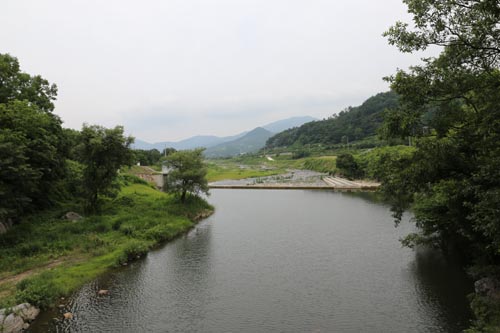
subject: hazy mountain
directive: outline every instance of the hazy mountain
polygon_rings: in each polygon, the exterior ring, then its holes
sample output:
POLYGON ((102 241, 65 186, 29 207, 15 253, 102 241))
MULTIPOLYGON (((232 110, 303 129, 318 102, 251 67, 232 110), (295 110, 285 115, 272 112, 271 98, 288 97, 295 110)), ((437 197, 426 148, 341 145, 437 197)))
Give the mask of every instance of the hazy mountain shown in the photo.
POLYGON ((261 127, 259 127, 249 132, 245 135, 235 140, 227 142, 208 148, 204 153, 206 157, 226 157, 233 156, 245 153, 255 152, 264 147, 266 140, 272 136, 273 136, 273 133, 261 127))
POLYGON ((192 149, 202 147, 208 148, 225 142, 234 140, 245 135, 248 132, 243 132, 233 136, 222 137, 212 136, 196 136, 185 139, 180 141, 174 142, 167 141, 154 143, 150 143, 140 140, 136 139, 132 149, 145 149, 143 150, 157 149, 161 152, 164 148, 169 147, 179 150, 192 149))
POLYGON ((309 122, 317 120, 316 118, 309 116, 299 116, 297 117, 293 117, 273 122, 262 127, 267 130, 274 133, 278 133, 291 128, 297 127, 309 122))
MULTIPOLYGON (((136 139, 132 149, 143 149, 145 150, 156 149, 160 151, 167 147, 176 148, 174 149, 181 150, 190 149, 202 147, 209 148, 239 139, 251 132, 246 131, 232 136, 221 137, 210 135, 205 135, 195 136, 179 141, 174 142, 168 141, 153 143, 149 143, 140 139, 136 139)), ((285 130, 296 127, 308 122, 316 120, 317 119, 309 116, 301 116, 299 117, 293 117, 270 123, 259 128, 261 128, 273 133, 278 133, 285 130)), ((264 145, 263 143, 259 148, 260 150, 264 145)))

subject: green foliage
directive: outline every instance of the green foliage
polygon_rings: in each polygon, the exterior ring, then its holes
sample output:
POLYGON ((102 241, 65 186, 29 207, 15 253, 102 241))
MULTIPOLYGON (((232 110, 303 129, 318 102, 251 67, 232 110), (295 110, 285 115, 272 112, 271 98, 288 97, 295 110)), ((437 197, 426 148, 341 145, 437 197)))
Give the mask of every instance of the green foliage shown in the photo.
POLYGON ((0 104, 0 218, 22 214, 27 209, 47 206, 50 202, 54 182, 63 177, 64 173, 64 165, 61 122, 56 116, 40 110, 37 106, 26 101, 13 100, 5 104, 0 104))
POLYGON ((166 159, 164 163, 170 170, 165 178, 165 190, 170 193, 180 194, 181 201, 185 203, 187 192, 197 195, 200 193, 208 194, 208 183, 206 178, 207 172, 207 167, 203 160, 203 149, 197 149, 195 150, 190 150, 180 151, 170 154, 166 159))
POLYGON ((443 51, 437 57, 426 59, 422 65, 412 67, 407 71, 400 70, 388 79, 393 90, 400 95, 400 105, 387 113, 383 131, 386 136, 397 137, 414 136, 415 153, 398 160, 384 161, 387 171, 382 177, 384 181, 383 190, 392 198, 396 217, 400 218, 402 209, 413 205, 416 223, 422 233, 407 239, 407 244, 426 242, 445 249, 457 248, 471 261, 486 263, 498 263, 500 259, 500 221, 498 211, 500 204, 500 144, 500 27, 500 9, 497 1, 482 1, 448 0, 438 2, 427 0, 405 0, 414 19, 414 27, 398 22, 386 34, 390 43, 396 45, 402 52, 413 52, 437 45, 443 47, 443 51))
POLYGON ((137 184, 129 184, 122 188, 117 198, 104 204, 101 215, 89 216, 77 222, 60 220, 61 212, 54 209, 40 212, 26 217, 23 223, 16 225, 0 238, 0 289, 4 291, 1 278, 31 269, 35 271, 40 270, 45 271, 21 282, 5 291, 10 295, 5 299, 0 299, 0 304, 7 306, 28 301, 33 304, 45 307, 50 306, 58 297, 66 295, 111 267, 119 265, 143 255, 156 244, 173 238, 183 233, 193 226, 193 219, 201 213, 214 209, 201 198, 191 197, 181 204, 171 196, 153 189, 149 185, 137 184), (60 265, 50 269, 45 265, 60 261, 60 265), (15 291, 15 297, 10 297, 15 291))
POLYGON ((303 168, 319 172, 327 173, 333 175, 336 173, 337 169, 336 160, 336 156, 325 156, 321 157, 317 157, 304 159, 303 168))
POLYGON ((44 112, 48 112, 53 111, 54 106, 52 101, 56 99, 57 93, 57 88, 55 84, 49 84, 49 82, 38 75, 32 76, 26 73, 20 71, 18 59, 7 54, 0 54, 0 104, 6 104, 15 100, 26 101, 34 105, 40 110, 44 112))
POLYGON ((158 163, 159 162, 162 155, 157 149, 152 149, 150 150, 134 150, 134 161, 140 163, 140 165, 145 166, 152 166, 158 163))
POLYGON ((133 158, 133 154, 129 147, 133 142, 133 138, 123 136, 123 127, 118 126, 112 129, 108 129, 96 125, 92 126, 84 125, 81 134, 82 145, 80 154, 82 163, 85 165, 83 176, 83 184, 85 203, 85 211, 90 212, 94 212, 98 210, 100 204, 99 199, 100 196, 114 196, 118 188, 117 178, 119 168, 124 165, 130 165, 133 158))
POLYGON ((299 150, 293 153, 292 156, 293 159, 298 159, 308 157, 312 154, 309 151, 305 150, 301 149, 303 150, 299 150))
POLYGON ((344 137, 345 143, 363 139, 364 138, 375 135, 382 122, 382 114, 385 109, 395 107, 398 103, 398 96, 393 92, 379 93, 365 101, 361 106, 355 107, 350 107, 333 116, 328 119, 310 122, 296 128, 286 130, 268 139, 265 147, 270 148, 296 145, 317 144, 315 143, 330 144, 341 144, 344 137))
POLYGON ((338 156, 336 160, 336 164, 337 168, 341 171, 342 175, 349 179, 353 179, 362 177, 363 173, 355 159, 353 155, 347 153, 343 153, 338 156))
POLYGON ((18 291, 16 294, 16 302, 21 303, 26 302, 31 304, 35 304, 41 308, 44 309, 48 308, 51 304, 53 299, 53 296, 61 293, 61 289, 54 282, 50 277, 50 273, 43 273, 35 278, 26 279, 18 283, 16 287, 18 291))

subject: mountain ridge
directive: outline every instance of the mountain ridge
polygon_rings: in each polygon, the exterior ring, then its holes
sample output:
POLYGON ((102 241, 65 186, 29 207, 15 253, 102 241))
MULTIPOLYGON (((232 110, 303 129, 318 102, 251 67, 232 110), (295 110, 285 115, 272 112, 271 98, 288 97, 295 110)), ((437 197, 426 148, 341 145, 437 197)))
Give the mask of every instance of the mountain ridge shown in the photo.
POLYGON ((138 139, 136 139, 132 149, 140 149, 147 150, 156 149, 160 151, 168 147, 173 148, 178 150, 198 148, 202 147, 209 148, 239 139, 257 128, 265 129, 273 133, 278 133, 284 130, 298 126, 308 122, 316 120, 316 118, 309 116, 296 116, 275 121, 262 126, 257 127, 249 131, 245 131, 234 135, 221 137, 213 135, 197 135, 178 141, 166 141, 151 143, 138 139))

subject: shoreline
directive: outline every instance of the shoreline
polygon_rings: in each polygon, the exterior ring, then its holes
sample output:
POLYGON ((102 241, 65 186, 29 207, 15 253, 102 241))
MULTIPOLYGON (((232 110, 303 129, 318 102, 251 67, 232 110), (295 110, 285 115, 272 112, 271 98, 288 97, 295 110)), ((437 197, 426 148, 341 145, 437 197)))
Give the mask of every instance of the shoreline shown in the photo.
POLYGON ((283 184, 275 184, 245 185, 219 185, 215 184, 211 185, 209 183, 209 189, 255 189, 278 190, 290 190, 288 189, 297 190, 322 190, 342 192, 363 191, 376 191, 380 186, 372 186, 350 187, 339 187, 312 185, 305 185, 283 184))
MULTIPOLYGON (((124 186, 119 199, 109 204, 109 210, 100 215, 85 217, 76 222, 62 220, 51 211, 47 211, 43 217, 43 223, 35 223, 29 219, 23 224, 14 226, 9 232, 13 233, 12 238, 21 235, 19 228, 28 226, 37 236, 30 241, 38 244, 50 234, 49 230, 57 220, 56 229, 51 233, 60 234, 67 232, 67 241, 72 247, 53 259, 48 256, 43 264, 32 266, 28 264, 16 272, 3 272, 4 288, 0 285, 2 309, 7 313, 18 304, 27 303, 45 311, 60 309, 64 299, 69 297, 86 283, 142 257, 151 251, 166 244, 186 234, 200 222, 213 214, 215 209, 204 200, 197 199, 184 205, 177 202, 170 196, 141 183, 124 186), (52 262, 59 262, 54 266, 52 262)), ((0 321, 0 332, 19 332, 6 330, 0 321)), ((19 260, 14 254, 5 260, 19 260)), ((50 249, 41 249, 41 251, 50 251, 50 249)), ((38 256, 34 253, 33 260, 38 256)))

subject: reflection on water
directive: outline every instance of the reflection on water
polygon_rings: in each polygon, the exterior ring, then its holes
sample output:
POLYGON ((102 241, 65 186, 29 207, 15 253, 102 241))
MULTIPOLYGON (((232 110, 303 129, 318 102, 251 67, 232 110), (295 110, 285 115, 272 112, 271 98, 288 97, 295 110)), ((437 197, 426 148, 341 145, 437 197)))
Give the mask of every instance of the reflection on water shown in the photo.
POLYGON ((75 320, 55 323, 52 317, 60 317, 59 313, 45 312, 32 327, 33 332, 57 331, 62 332, 365 332, 458 332, 467 326, 469 318, 466 295, 470 290, 470 283, 457 264, 429 250, 412 251, 401 247, 398 239, 412 230, 407 222, 395 229, 387 207, 371 200, 370 195, 319 191, 215 190, 209 200, 216 206, 216 213, 185 236, 151 253, 143 259, 87 285, 73 297, 67 310, 74 312, 75 320), (96 297, 98 289, 111 289, 108 297, 96 297))

